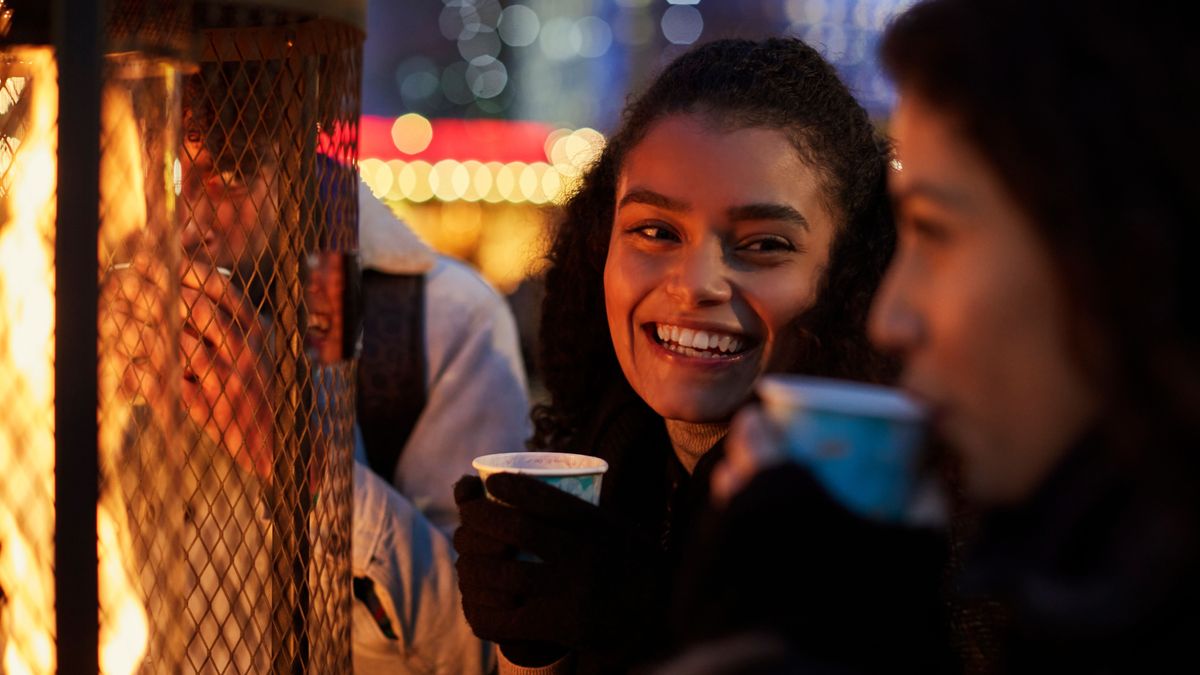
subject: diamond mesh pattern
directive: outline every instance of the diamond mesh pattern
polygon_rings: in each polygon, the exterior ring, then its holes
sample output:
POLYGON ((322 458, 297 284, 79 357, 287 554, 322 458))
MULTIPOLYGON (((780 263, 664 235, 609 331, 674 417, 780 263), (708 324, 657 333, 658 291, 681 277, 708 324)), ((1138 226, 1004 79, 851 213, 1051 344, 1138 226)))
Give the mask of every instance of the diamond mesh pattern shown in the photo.
POLYGON ((142 672, 176 672, 187 636, 177 619, 183 607, 184 564, 180 554, 184 532, 182 492, 186 449, 182 443, 181 384, 179 285, 180 257, 173 172, 179 141, 180 75, 174 63, 130 54, 112 56, 106 61, 101 110, 99 372, 101 486, 99 508, 101 627, 101 663, 106 672, 142 672))
POLYGON ((205 28, 199 72, 185 81, 180 181, 184 261, 183 398, 191 443, 184 475, 186 576, 184 622, 190 626, 185 672, 349 672, 350 544, 353 366, 342 347, 343 283, 339 283, 342 255, 356 250, 355 166, 362 34, 341 24, 277 14, 222 11, 200 14, 205 28))

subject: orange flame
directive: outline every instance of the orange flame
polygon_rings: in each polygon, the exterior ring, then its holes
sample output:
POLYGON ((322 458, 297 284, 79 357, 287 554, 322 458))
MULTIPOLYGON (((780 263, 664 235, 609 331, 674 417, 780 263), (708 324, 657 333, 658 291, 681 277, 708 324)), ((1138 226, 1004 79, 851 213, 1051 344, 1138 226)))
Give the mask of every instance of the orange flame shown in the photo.
MULTIPOLYGON (((56 212, 57 75, 53 52, 46 48, 23 48, 0 54, 0 67, 15 66, 23 77, 7 77, 0 91, 0 115, 25 97, 29 113, 18 137, 0 136, 0 203, 0 319, 0 411, 5 423, 0 428, 0 587, 5 595, 0 610, 0 671, 10 675, 54 672, 56 667, 53 560, 54 512, 54 248, 56 212)), ((97 512, 100 598, 100 670, 109 675, 132 673, 139 667, 148 647, 148 621, 132 572, 132 555, 124 507, 113 487, 104 488, 97 512)), ((145 223, 145 196, 137 189, 141 176, 137 129, 131 103, 106 91, 103 123, 109 145, 104 148, 102 196, 121 207, 108 211, 101 232, 102 242, 114 242, 145 223)), ((123 419, 105 420, 100 440, 102 457, 111 458, 119 447, 123 419)), ((101 399, 113 396, 102 383, 101 399)))
POLYGON ((53 246, 55 230, 57 75, 52 52, 47 49, 28 49, 12 55, 27 76, 5 88, 10 98, 28 97, 29 114, 22 137, 4 139, 12 151, 3 158, 5 214, 0 226, 0 380, 7 390, 2 407, 6 422, 0 437, 0 583, 7 597, 3 629, 4 651, 0 668, 11 675, 55 671, 54 630, 53 536, 54 426, 53 422, 54 286, 53 246))

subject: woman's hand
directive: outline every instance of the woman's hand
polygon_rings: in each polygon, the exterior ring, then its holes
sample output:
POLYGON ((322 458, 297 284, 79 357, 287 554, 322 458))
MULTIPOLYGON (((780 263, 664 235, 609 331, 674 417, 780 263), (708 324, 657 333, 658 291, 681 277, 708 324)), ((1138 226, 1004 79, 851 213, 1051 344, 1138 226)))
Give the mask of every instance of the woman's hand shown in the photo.
POLYGON ((716 505, 723 506, 746 486, 755 475, 764 470, 787 461, 787 456, 781 439, 758 405, 749 405, 737 413, 732 422, 725 444, 725 458, 714 468, 711 479, 711 494, 716 505))
POLYGON ((453 540, 459 555, 457 565, 465 615, 478 637, 497 642, 508 659, 525 666, 545 665, 571 650, 588 653, 602 663, 622 664, 664 632, 668 583, 660 549, 595 506, 530 477, 503 473, 490 476, 486 485, 494 500, 484 496, 483 483, 475 476, 466 476, 454 486, 462 523, 453 540), (537 555, 538 562, 518 553, 537 555))

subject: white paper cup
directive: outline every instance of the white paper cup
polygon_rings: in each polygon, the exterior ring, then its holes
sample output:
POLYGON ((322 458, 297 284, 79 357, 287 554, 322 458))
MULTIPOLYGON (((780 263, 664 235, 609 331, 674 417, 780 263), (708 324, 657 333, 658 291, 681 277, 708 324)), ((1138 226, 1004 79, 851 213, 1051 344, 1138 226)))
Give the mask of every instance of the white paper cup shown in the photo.
POLYGON ((547 452, 517 452, 486 455, 473 460, 472 465, 486 485, 487 478, 494 473, 513 473, 526 475, 564 491, 594 505, 599 505, 602 478, 608 467, 607 462, 596 457, 569 453, 547 452))
POLYGON ((762 378, 757 388, 767 417, 781 433, 788 456, 809 469, 836 500, 853 512, 872 519, 897 522, 913 520, 921 478, 917 465, 924 437, 925 409, 898 389, 839 380, 786 375, 773 375, 762 378))

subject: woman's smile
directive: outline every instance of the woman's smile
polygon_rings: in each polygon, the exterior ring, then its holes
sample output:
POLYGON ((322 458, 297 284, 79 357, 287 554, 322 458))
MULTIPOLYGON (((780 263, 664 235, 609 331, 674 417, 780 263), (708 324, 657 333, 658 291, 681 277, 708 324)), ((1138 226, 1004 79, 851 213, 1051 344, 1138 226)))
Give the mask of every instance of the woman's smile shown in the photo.
POLYGON ((657 343, 665 349, 675 354, 704 359, 717 359, 728 361, 739 358, 747 351, 750 341, 748 337, 738 333, 712 328, 695 328, 685 327, 675 324, 654 322, 646 325, 646 330, 657 343))

